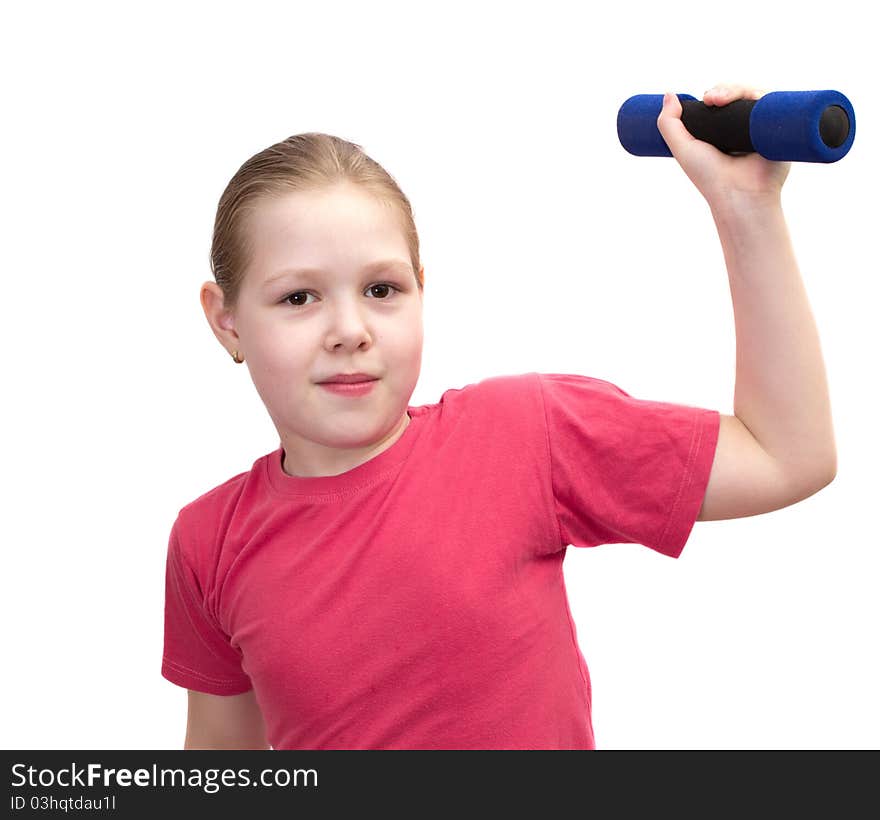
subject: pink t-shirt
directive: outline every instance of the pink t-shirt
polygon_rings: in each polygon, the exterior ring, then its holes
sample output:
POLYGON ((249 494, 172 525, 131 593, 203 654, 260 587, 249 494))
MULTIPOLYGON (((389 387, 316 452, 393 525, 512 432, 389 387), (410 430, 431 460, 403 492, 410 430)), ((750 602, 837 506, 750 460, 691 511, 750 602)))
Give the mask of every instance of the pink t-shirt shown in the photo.
POLYGON ((567 547, 636 542, 673 557, 679 556, 698 515, 712 465, 720 422, 718 411, 636 399, 607 381, 576 375, 529 373, 496 377, 445 392, 438 403, 407 407, 411 422, 393 446, 348 472, 336 476, 294 477, 283 472, 281 447, 181 509, 171 531, 167 553, 163 677, 182 687, 221 696, 255 690, 273 749, 594 749, 590 681, 567 600, 562 568, 567 547))

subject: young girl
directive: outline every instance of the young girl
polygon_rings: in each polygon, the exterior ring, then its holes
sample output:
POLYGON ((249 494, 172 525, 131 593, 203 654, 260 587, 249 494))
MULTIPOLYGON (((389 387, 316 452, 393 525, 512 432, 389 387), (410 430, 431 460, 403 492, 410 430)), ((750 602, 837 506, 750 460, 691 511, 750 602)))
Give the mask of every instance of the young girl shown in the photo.
MULTIPOLYGON (((534 373, 496 377, 445 392, 436 404, 408 405, 421 369, 424 272, 410 203, 391 176, 355 145, 327 134, 295 135, 253 156, 236 172, 219 201, 212 246, 213 282, 203 284, 200 300, 213 331, 235 363, 245 363, 280 437, 280 447, 178 511, 167 552, 163 677, 190 691, 185 748, 366 749, 594 749, 590 681, 567 600, 562 568, 567 547, 635 542, 677 558, 696 520, 752 515, 791 504, 825 486, 833 475, 833 437, 820 386, 821 358, 797 298, 794 263, 785 253, 778 222, 767 221, 788 167, 756 156, 730 158, 687 135, 674 97, 658 121, 676 157, 713 206, 734 284, 746 258, 766 258, 782 284, 759 292, 765 311, 750 311, 744 298, 736 322, 750 322, 750 344, 760 349, 770 331, 759 322, 782 321, 781 303, 801 336, 777 357, 786 363, 786 397, 762 392, 770 350, 738 358, 737 402, 754 428, 714 410, 636 399, 609 382, 581 375, 534 373)), ((705 95, 706 104, 722 104, 752 91, 730 89, 705 95)))

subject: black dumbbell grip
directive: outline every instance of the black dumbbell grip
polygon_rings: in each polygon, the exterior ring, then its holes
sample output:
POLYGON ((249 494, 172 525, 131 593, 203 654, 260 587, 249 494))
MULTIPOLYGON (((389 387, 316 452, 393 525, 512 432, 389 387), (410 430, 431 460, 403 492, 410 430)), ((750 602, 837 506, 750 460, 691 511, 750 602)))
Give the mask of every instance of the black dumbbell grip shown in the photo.
POLYGON ((723 106, 711 106, 699 101, 686 100, 681 101, 682 109, 681 119, 689 133, 698 139, 709 143, 725 153, 751 153, 755 151, 750 135, 750 116, 756 101, 749 99, 740 99, 723 106))

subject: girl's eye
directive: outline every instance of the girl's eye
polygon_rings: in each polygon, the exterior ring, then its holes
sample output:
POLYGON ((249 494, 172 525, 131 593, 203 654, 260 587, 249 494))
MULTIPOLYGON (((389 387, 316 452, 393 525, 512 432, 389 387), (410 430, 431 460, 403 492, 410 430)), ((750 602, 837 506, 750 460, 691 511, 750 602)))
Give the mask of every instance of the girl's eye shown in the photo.
MULTIPOLYGON (((301 307, 305 306, 306 302, 290 302, 289 300, 301 297, 307 297, 312 294, 306 291, 297 291, 286 296, 280 301, 294 307, 301 307)), ((393 285, 386 283, 377 283, 369 287, 367 291, 372 291, 375 289, 388 289, 399 292, 399 289, 393 285)), ((390 297, 373 297, 383 301, 388 301, 390 297)))

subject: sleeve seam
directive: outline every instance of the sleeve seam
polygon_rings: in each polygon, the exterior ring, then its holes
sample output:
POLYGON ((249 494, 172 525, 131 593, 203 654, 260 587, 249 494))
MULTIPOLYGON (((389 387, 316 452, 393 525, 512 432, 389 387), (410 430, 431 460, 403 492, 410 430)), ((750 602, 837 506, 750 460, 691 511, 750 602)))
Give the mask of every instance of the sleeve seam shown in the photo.
POLYGON ((234 688, 244 684, 250 685, 250 678, 238 679, 227 679, 215 678, 176 662, 163 655, 163 663, 167 668, 184 676, 191 676, 207 683, 219 686, 234 688))
POLYGON ((546 407, 542 382, 540 373, 535 373, 539 388, 539 395, 541 400, 547 458, 547 478, 549 482, 549 488, 551 503, 552 516, 555 524, 559 548, 567 546, 563 539, 561 528, 556 510, 555 497, 553 490, 552 459, 552 453, 549 432, 549 426, 546 414, 546 407))
POLYGON ((701 411, 694 414, 694 423, 691 440, 691 444, 685 468, 678 489, 677 493, 658 543, 659 550, 665 554, 669 554, 666 549, 666 540, 673 525, 677 520, 685 490, 691 482, 693 469, 696 463, 704 433, 705 413, 701 411))

